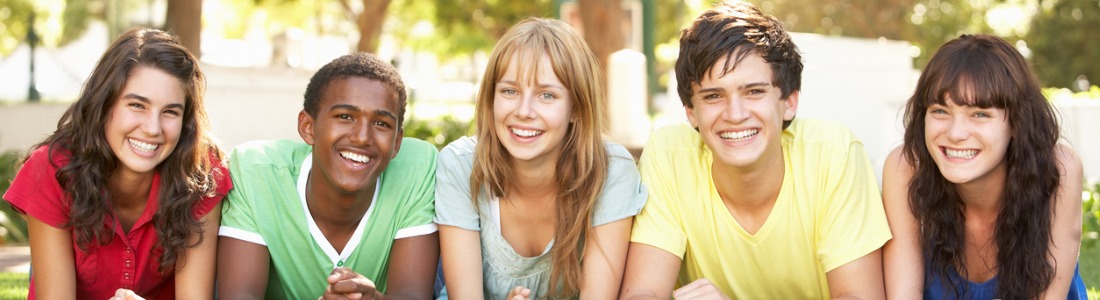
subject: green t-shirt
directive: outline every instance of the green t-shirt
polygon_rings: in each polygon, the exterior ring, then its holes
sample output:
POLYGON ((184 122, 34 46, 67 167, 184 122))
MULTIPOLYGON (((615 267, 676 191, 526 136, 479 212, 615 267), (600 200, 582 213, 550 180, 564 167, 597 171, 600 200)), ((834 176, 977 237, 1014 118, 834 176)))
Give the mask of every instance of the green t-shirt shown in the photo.
POLYGON ((266 297, 276 299, 310 299, 321 296, 327 285, 326 278, 336 266, 348 267, 376 283, 378 290, 385 292, 390 250, 395 239, 430 234, 437 230, 433 221, 436 148, 420 140, 404 137, 398 155, 392 160, 380 178, 371 206, 343 250, 337 252, 323 236, 306 207, 305 186, 311 166, 312 147, 299 141, 283 140, 245 143, 237 147, 230 156, 230 173, 235 187, 226 198, 219 235, 267 246, 271 259, 266 297))

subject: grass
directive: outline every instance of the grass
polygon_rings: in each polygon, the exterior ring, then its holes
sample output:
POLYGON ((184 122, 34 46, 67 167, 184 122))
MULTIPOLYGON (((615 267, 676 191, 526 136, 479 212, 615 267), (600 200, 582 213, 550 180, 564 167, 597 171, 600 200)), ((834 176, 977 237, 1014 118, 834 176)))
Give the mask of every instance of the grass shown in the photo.
POLYGON ((27 273, 0 273, 0 299, 26 299, 27 295, 27 290, 29 283, 29 277, 27 273))
POLYGON ((1083 247, 1079 257, 1080 271, 1086 286, 1089 290, 1089 299, 1096 300, 1100 300, 1100 247, 1083 247))

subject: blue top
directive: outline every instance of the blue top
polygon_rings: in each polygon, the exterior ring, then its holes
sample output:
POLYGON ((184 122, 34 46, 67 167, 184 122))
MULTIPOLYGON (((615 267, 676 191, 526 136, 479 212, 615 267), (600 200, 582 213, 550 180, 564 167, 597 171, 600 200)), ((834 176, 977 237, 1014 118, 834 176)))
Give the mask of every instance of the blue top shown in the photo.
MULTIPOLYGON (((960 291, 961 295, 958 299, 967 299, 982 300, 995 299, 1000 298, 995 296, 999 280, 998 275, 985 282, 981 283, 970 282, 952 270, 948 276, 954 281, 959 283, 956 289, 960 291)), ((938 276, 933 275, 929 268, 930 267, 926 262, 925 276, 923 294, 923 299, 955 299, 953 290, 946 289, 944 285, 940 280, 938 276)), ((1067 297, 1066 299, 1075 300, 1087 300, 1087 291, 1079 271, 1079 263, 1075 268, 1074 274, 1067 297)))

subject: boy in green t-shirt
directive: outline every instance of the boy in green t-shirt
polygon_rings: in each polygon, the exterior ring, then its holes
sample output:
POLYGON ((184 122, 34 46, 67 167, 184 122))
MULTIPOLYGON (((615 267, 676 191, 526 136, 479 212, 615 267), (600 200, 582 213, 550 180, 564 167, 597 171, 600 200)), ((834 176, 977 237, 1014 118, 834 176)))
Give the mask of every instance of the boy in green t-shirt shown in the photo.
POLYGON ((439 252, 438 236, 433 222, 436 148, 422 141, 403 137, 402 123, 406 102, 405 88, 396 70, 390 65, 369 54, 359 53, 340 57, 321 68, 311 79, 305 94, 304 108, 298 115, 298 131, 304 142, 284 140, 246 143, 236 148, 229 159, 235 187, 228 196, 220 232, 217 274, 217 294, 222 299, 254 299, 373 298, 427 299, 431 298, 439 252))
POLYGON ((647 204, 635 219, 622 290, 621 299, 745 299, 884 298, 880 247, 891 238, 874 174, 862 145, 844 125, 820 120, 795 119, 799 101, 802 65, 800 54, 779 21, 744 2, 719 4, 702 14, 680 36, 680 54, 675 66, 679 93, 691 126, 684 124, 659 129, 651 135, 639 161, 642 180, 649 192, 647 204))

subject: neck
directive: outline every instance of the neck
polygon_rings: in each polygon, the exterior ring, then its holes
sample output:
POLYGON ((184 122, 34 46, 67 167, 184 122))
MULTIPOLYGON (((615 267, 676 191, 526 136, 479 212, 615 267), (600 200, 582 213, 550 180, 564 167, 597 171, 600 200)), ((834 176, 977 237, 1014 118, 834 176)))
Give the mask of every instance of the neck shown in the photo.
POLYGON ((320 174, 314 174, 311 173, 307 180, 305 196, 308 208, 315 221, 319 224, 342 226, 356 227, 371 205, 378 181, 372 181, 369 187, 355 193, 342 193, 334 186, 320 178, 325 178, 320 174))
POLYGON ((712 179, 719 194, 725 203, 734 207, 755 208, 770 208, 777 198, 782 186, 785 172, 784 163, 782 156, 773 156, 778 158, 755 165, 749 168, 739 168, 726 165, 714 160, 712 164, 712 179))
POLYGON ((979 178, 972 181, 956 185, 959 195, 966 205, 966 209, 969 214, 972 210, 976 213, 991 213, 995 215, 1000 212, 1003 193, 1006 182, 1006 173, 1005 164, 1002 163, 988 173, 979 178))
POLYGON ((557 196, 558 188, 556 174, 556 168, 552 165, 547 166, 547 164, 537 165, 526 162, 514 162, 513 166, 515 171, 513 174, 514 178, 506 179, 509 183, 507 186, 509 194, 509 198, 516 199, 539 199, 551 195, 557 196))
POLYGON ((138 174, 126 172, 115 171, 109 178, 107 182, 107 190, 111 196, 111 200, 115 203, 116 207, 127 209, 125 208, 143 207, 147 201, 151 191, 153 174, 151 172, 147 174, 138 174))

